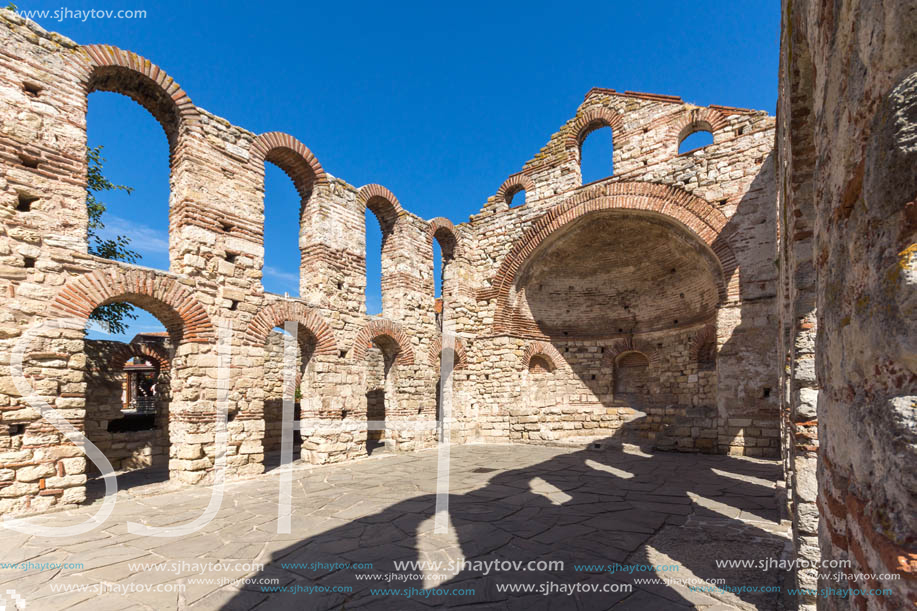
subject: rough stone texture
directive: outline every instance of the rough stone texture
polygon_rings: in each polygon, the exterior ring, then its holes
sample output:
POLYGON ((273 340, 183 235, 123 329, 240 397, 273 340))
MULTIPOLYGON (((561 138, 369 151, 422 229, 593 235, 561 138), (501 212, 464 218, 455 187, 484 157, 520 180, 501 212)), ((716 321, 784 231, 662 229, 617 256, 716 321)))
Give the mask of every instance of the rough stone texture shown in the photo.
MULTIPOLYGON (((570 120, 465 223, 413 216, 384 185, 352 186, 326 172, 310 149, 287 133, 253 134, 203 110, 159 67, 133 53, 104 45, 81 46, 0 9, 0 295, 0 513, 38 512, 82 503, 88 467, 80 449, 50 426, 21 395, 32 392, 102 447, 121 466, 139 461, 154 440, 106 435, 115 380, 91 359, 126 347, 86 342, 81 329, 95 306, 122 301, 147 309, 163 322, 170 339, 167 441, 171 485, 205 483, 214 479, 219 368, 218 339, 229 336, 232 375, 227 386, 229 476, 257 475, 280 444, 283 336, 271 331, 291 320, 299 324, 295 388, 301 418, 343 426, 338 431, 302 430, 301 458, 317 465, 366 456, 377 444, 403 452, 433 445, 435 431, 399 426, 438 419, 441 328, 456 332, 451 383, 452 441, 616 445, 629 436, 650 440, 659 449, 776 457, 781 448, 796 557, 851 560, 856 572, 878 575, 867 586, 892 588, 893 596, 801 598, 802 606, 900 608, 915 601, 915 443, 917 276, 917 14, 912 3, 861 0, 821 3, 784 1, 778 120, 754 110, 689 104, 676 97, 593 88, 570 120), (161 123, 170 147, 170 268, 167 272, 102 260, 86 254, 86 96, 99 89, 134 98, 161 123), (270 162, 287 172, 300 194, 301 299, 263 292, 263 165, 270 162), (365 314, 365 209, 372 210, 383 232, 382 316, 365 314), (614 176, 583 186, 580 170, 581 145, 592 130, 608 126, 614 131, 614 176), (712 131, 713 144, 678 155, 680 140, 698 129, 712 131), (433 240, 443 250, 442 302, 433 300, 433 240), (14 347, 28 339, 22 369, 33 390, 16 387, 14 347), (386 422, 385 431, 366 430, 365 421, 386 422), (34 328, 62 318, 73 324, 34 328), (527 203, 511 205, 521 190, 527 203)), ((857 584, 817 581, 817 570, 800 570, 797 585, 845 588, 857 584)), ((537 483, 553 502, 567 497, 564 485, 537 483)), ((688 547, 706 544, 699 529, 684 534, 688 547)), ((566 528, 550 535, 555 541, 588 532, 566 528)), ((672 532, 654 532, 661 547, 673 547, 672 532)), ((657 604, 646 591, 629 604, 657 604)))
POLYGON ((103 45, 81 46, 3 11, 0 86, 3 233, 0 245, 0 339, 5 368, 0 383, 0 465, 29 474, 23 485, 0 482, 0 513, 38 511, 64 503, 66 487, 49 495, 35 469, 59 472, 72 447, 26 404, 13 382, 8 354, 32 326, 62 317, 73 322, 66 329, 44 329, 29 340, 23 371, 37 394, 116 456, 150 444, 139 437, 129 449, 99 432, 112 384, 94 383, 81 328, 95 306, 129 301, 159 317, 169 333, 170 393, 166 409, 170 478, 183 483, 207 483, 214 477, 220 338, 231 337, 226 463, 230 476, 260 473, 267 455, 281 447, 283 337, 271 330, 297 321, 297 399, 300 416, 314 423, 302 433, 302 458, 316 464, 363 456, 379 443, 402 452, 434 444, 435 430, 398 425, 437 418, 442 325, 457 332, 451 392, 457 441, 580 443, 624 432, 653 440, 662 448, 776 457, 779 439, 776 379, 774 234, 774 119, 762 112, 718 106, 698 107, 674 97, 594 89, 560 131, 467 222, 457 225, 442 217, 427 222, 408 212, 386 187, 373 184, 356 188, 330 175, 303 143, 283 133, 253 134, 201 110, 161 68, 130 52, 103 45), (96 90, 121 92, 143 105, 162 125, 171 148, 170 269, 164 272, 87 256, 84 197, 87 95, 96 90), (263 175, 266 161, 285 170, 301 195, 301 294, 297 300, 263 292, 263 175), (365 209, 373 211, 383 232, 382 317, 365 315, 365 209), (614 177, 581 186, 579 147, 589 132, 605 124, 614 128, 614 177), (444 256, 442 310, 433 299, 432 241, 437 240, 444 256), (713 131, 713 145, 678 155, 680 140, 698 128, 713 131), (527 204, 510 209, 512 196, 525 188, 527 204), (365 431, 365 420, 385 422, 386 431, 365 431), (315 430, 315 421, 344 426, 315 430))
MULTIPOLYGON (((893 596, 818 599, 822 608, 904 608, 917 603, 917 513, 914 509, 917 426, 917 249, 917 171, 917 7, 911 2, 875 2, 859 0, 825 3, 805 1, 783 2, 778 143, 782 343, 787 366, 781 381, 785 459, 798 555, 812 559, 820 557, 852 561, 851 572, 878 576, 858 584, 821 578, 819 587, 892 588, 893 596)), ((814 571, 799 573, 800 583, 813 588, 817 577, 814 571)))

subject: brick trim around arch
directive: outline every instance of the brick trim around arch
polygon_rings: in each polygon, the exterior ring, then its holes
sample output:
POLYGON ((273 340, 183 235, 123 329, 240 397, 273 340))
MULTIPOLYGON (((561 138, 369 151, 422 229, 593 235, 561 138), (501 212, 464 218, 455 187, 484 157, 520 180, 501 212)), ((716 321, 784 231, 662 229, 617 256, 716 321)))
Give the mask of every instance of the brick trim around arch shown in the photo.
POLYGON ((526 195, 526 204, 534 197, 535 185, 531 177, 522 172, 519 172, 508 177, 499 188, 496 194, 497 198, 508 206, 511 205, 511 201, 519 191, 525 191, 526 195))
POLYGON ((308 147, 291 135, 281 132, 267 132, 259 135, 251 144, 252 160, 258 167, 258 171, 263 174, 263 162, 270 162, 276 165, 289 176, 301 197, 303 206, 316 185, 327 182, 327 177, 320 163, 308 147))
POLYGON ((668 140, 672 142, 676 153, 681 143, 687 136, 696 131, 708 130, 715 135, 717 131, 728 126, 728 121, 725 115, 717 110, 704 107, 697 107, 686 110, 672 122, 668 132, 668 140))
MULTIPOLYGON (((465 347, 460 337, 455 337, 454 350, 455 360, 453 364, 453 370, 465 369, 467 366, 467 357, 465 347)), ((440 358, 442 350, 442 340, 441 336, 437 336, 431 343, 428 353, 428 359, 430 366, 437 370, 440 368, 440 358)))
POLYGON ((60 290, 51 307, 53 313, 57 316, 87 320, 96 307, 115 302, 127 302, 147 310, 164 324, 176 347, 179 342, 206 343, 213 341, 214 333, 210 317, 188 288, 170 277, 152 270, 127 269, 111 266, 105 269, 97 270, 72 279, 60 290))
POLYGON ((357 200, 365 207, 371 210, 379 222, 383 237, 383 249, 387 243, 387 237, 393 233, 399 218, 404 212, 402 207, 396 196, 387 188, 378 184, 368 184, 361 187, 357 192, 357 200))
POLYGON ((523 370, 529 370, 531 359, 537 355, 549 362, 552 368, 551 371, 557 368, 563 362, 563 358, 559 351, 550 343, 539 341, 535 341, 527 344, 522 359, 523 370))
POLYGON ((432 250, 434 238, 438 241, 444 258, 452 258, 461 254, 462 248, 458 233, 450 220, 444 217, 437 217, 429 221, 427 229, 427 240, 429 246, 432 250))
POLYGON ((582 188, 571 198, 548 211, 518 240, 504 259, 492 281, 491 288, 479 293, 479 299, 497 299, 493 330, 497 334, 510 332, 512 325, 509 297, 516 276, 532 253, 553 233, 570 223, 590 213, 606 210, 644 211, 667 218, 685 228, 710 249, 720 265, 722 273, 715 278, 721 304, 739 298, 738 264, 726 233, 727 219, 723 213, 704 200, 678 188, 654 183, 630 182, 611 182, 582 188))
POLYGON ((127 360, 136 357, 153 361, 158 366, 160 370, 169 370, 171 364, 169 355, 167 351, 164 347, 142 342, 137 343, 121 344, 113 351, 109 361, 109 366, 114 370, 122 369, 127 360))
POLYGON ((617 366, 616 362, 619 356, 631 352, 637 352, 646 357, 650 365, 657 365, 661 360, 661 356, 655 347, 651 342, 630 336, 615 341, 606 352, 606 358, 611 365, 617 366))
POLYGON ((328 355, 337 354, 338 349, 333 331, 321 315, 314 310, 302 304, 294 302, 275 302, 261 308, 248 325, 243 338, 247 344, 255 346, 263 344, 271 330, 278 326, 282 327, 286 321, 294 321, 306 329, 317 340, 314 354, 328 355))
POLYGON ((110 45, 87 45, 80 47, 88 61, 88 66, 84 63, 81 67, 85 71, 84 84, 87 95, 95 90, 120 93, 131 98, 149 111, 162 126, 169 140, 173 155, 179 143, 179 139, 184 131, 198 129, 200 122, 200 113, 188 95, 173 78, 155 64, 136 53, 110 45))
POLYGON ((577 116, 569 130, 566 142, 566 149, 574 151, 578 160, 579 154, 579 149, 587 136, 593 131, 602 127, 610 127, 616 135, 623 129, 623 119, 621 115, 609 108, 602 106, 588 108, 577 116))
POLYGON ((398 365, 407 365, 414 364, 415 360, 409 337, 404 332, 399 325, 387 319, 376 319, 370 321, 358 334, 354 342, 353 355, 353 361, 358 362, 363 360, 372 341, 381 336, 389 337, 399 346, 395 361, 398 365))

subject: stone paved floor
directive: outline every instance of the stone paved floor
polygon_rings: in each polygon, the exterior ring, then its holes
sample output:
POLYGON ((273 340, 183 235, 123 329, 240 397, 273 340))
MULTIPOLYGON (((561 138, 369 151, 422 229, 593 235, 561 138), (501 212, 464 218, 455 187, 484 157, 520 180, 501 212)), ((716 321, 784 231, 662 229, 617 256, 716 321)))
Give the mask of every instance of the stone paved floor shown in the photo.
MULTIPOLYGON (((278 473, 229 484, 217 516, 197 533, 178 538, 148 538, 126 533, 127 520, 160 526, 186 523, 201 514, 209 499, 209 488, 169 489, 168 483, 122 493, 112 516, 98 529, 80 536, 54 540, 5 531, 2 562, 82 563, 82 568, 0 569, 0 591, 13 590, 26 601, 28 610, 79 609, 102 611, 113 609, 421 609, 465 606, 475 609, 677 609, 782 608, 779 593, 697 592, 675 583, 637 583, 647 578, 724 579, 728 586, 780 586, 783 575, 774 570, 716 568, 715 560, 780 560, 789 548, 787 526, 779 523, 774 483, 780 471, 776 462, 725 457, 667 453, 650 454, 638 449, 576 450, 530 446, 469 446, 452 448, 449 533, 433 534, 437 451, 388 456, 317 468, 299 467, 293 474, 292 533, 277 534, 278 473), (394 568, 400 560, 461 561, 563 561, 564 567, 526 571, 486 571, 469 564, 454 574, 394 568), (470 589, 474 594, 374 595, 371 588, 470 589), (676 565, 677 571, 609 572, 598 566, 578 571, 574 565, 676 565), (267 581, 292 591, 267 593, 259 583, 226 583, 242 577, 267 581), (577 586, 633 590, 566 594, 558 589, 577 586), (55 592, 64 585, 102 587, 109 591, 55 592), (372 568, 335 568, 312 563, 371 563, 372 568), (505 593, 503 586, 535 587, 532 593, 505 593), (204 571, 192 563, 222 563, 228 566, 204 571), (112 588, 151 589, 122 595, 112 588), (235 563, 263 563, 260 570, 235 563), (167 563, 156 569, 135 564, 167 563), (539 592, 553 587, 550 597, 539 592)), ((99 504, 69 512, 38 516, 37 523, 56 526, 84 521, 99 504)))

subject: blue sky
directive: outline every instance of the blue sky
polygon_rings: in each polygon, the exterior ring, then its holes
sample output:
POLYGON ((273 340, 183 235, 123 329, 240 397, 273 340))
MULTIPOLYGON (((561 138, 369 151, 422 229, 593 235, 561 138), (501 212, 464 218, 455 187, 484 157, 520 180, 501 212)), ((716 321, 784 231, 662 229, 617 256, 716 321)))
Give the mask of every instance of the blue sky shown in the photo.
MULTIPOLYGON (((357 186, 377 181, 392 190, 405 208, 423 217, 446 216, 458 223, 477 211, 509 174, 517 172, 575 110, 591 86, 679 95, 689 102, 776 110, 779 6, 764 2, 513 2, 393 2, 151 3, 140 0, 55 2, 18 2, 19 9, 146 9, 145 19, 36 19, 42 26, 84 43, 108 43, 142 54, 175 77, 196 104, 254 132, 285 131, 299 138, 313 151, 327 171, 357 186)), ((135 187, 133 196, 107 195, 109 228, 133 237, 145 265, 167 269, 168 152, 164 135, 154 119, 126 97, 97 92, 89 98, 89 142, 105 145, 106 173, 113 181, 135 187)), ((298 267, 297 224, 298 196, 286 175, 268 164, 266 180, 266 289, 296 295, 298 267)), ((586 142, 584 174, 597 178, 610 174, 610 144, 597 133, 586 142)), ((369 311, 379 310, 378 227, 372 222, 369 237, 369 311)), ((145 317, 136 329, 157 324, 145 317)))

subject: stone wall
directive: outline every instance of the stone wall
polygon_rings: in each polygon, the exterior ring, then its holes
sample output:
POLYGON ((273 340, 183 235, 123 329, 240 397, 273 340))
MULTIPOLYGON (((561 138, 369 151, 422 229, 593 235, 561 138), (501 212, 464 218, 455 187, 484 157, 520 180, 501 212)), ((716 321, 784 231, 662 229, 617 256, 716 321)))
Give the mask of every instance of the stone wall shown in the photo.
POLYGON ((697 107, 676 97, 592 89, 576 114, 520 172, 510 177, 469 222, 458 226, 462 239, 474 245, 470 265, 477 306, 468 321, 459 320, 458 330, 476 338, 469 360, 474 387, 471 409, 485 439, 501 439, 515 426, 516 434, 543 430, 541 410, 526 407, 526 399, 545 381, 525 378, 526 364, 521 356, 538 341, 555 347, 554 395, 565 405, 552 407, 571 433, 548 432, 547 439, 598 439, 632 433, 659 440, 661 446, 775 457, 779 446, 777 375, 775 238, 770 228, 775 221, 775 169, 772 152, 775 123, 766 113, 718 106, 697 107), (605 355, 637 349, 651 360, 652 397, 636 400, 615 394, 615 368, 605 355), (613 129, 614 176, 581 186, 579 146, 592 130, 606 125, 613 129), (713 145, 678 155, 679 141, 699 128, 713 132, 713 145), (526 191, 525 206, 510 207, 520 189, 526 191))
POLYGON ((917 514, 914 510, 917 373, 915 342, 917 323, 917 243, 917 203, 917 8, 910 2, 875 3, 855 0, 842 3, 784 2, 778 121, 782 357, 787 364, 781 379, 785 458, 797 553, 803 558, 851 561, 846 573, 886 575, 855 584, 816 575, 816 571, 799 572, 800 583, 812 587, 890 588, 894 595, 803 600, 821 608, 904 608, 917 603, 917 514))
POLYGON ((365 456, 378 439, 400 452, 433 445, 440 398, 441 329, 455 334, 450 393, 453 442, 588 443, 632 437, 668 449, 776 456, 779 440, 777 308, 774 118, 755 110, 689 104, 676 97, 592 89, 569 121, 465 223, 416 217, 384 185, 353 186, 329 174, 305 145, 286 133, 253 134, 199 108, 162 69, 133 53, 103 45, 82 46, 0 10, 0 147, 3 230, 0 246, 0 356, 0 513, 34 511, 81 502, 84 487, 76 480, 45 482, 82 454, 28 405, 10 359, 19 345, 24 356, 24 375, 38 395, 87 434, 100 402, 88 386, 84 323, 97 305, 125 301, 147 310, 165 324, 170 340, 169 477, 189 484, 212 481, 223 413, 228 434, 227 475, 257 474, 281 444, 283 341, 273 329, 295 321, 303 459, 319 464, 365 456), (87 255, 85 197, 86 110, 89 92, 114 91, 133 97, 162 124, 170 146, 170 267, 168 272, 108 261, 87 255), (262 287, 265 162, 285 170, 300 194, 300 298, 267 294, 262 287), (582 186, 579 145, 600 125, 614 129, 614 176, 582 186), (365 315, 366 256, 382 257, 382 316, 365 315), (365 210, 372 211, 384 233, 381 253, 366 253, 365 210), (698 128, 713 132, 713 145, 678 155, 679 141, 698 128), (442 312, 433 298, 433 241, 443 250, 442 312), (366 420, 384 420, 386 431, 366 431, 366 420), (509 207, 514 195, 525 189, 526 205, 509 207))

